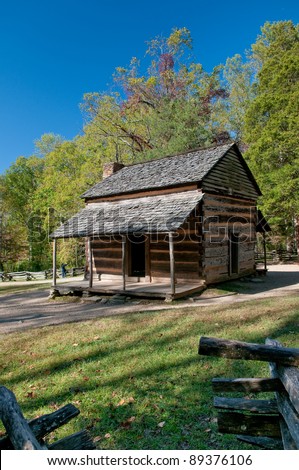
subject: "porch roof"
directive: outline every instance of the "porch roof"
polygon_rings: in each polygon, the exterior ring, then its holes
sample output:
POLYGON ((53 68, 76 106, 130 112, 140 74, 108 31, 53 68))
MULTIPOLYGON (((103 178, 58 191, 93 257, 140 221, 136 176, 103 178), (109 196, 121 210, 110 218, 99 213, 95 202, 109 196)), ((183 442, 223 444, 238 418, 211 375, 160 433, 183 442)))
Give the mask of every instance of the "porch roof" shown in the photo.
POLYGON ((183 192, 114 201, 95 203, 90 203, 82 210, 71 218, 50 235, 53 238, 96 237, 100 235, 112 235, 134 233, 172 232, 177 230, 185 221, 190 214, 197 206, 203 197, 203 193, 197 190, 183 192))
POLYGON ((259 233, 263 233, 270 232, 271 230, 271 228, 269 224, 265 218, 262 212, 258 208, 257 215, 257 220, 256 231, 259 233))

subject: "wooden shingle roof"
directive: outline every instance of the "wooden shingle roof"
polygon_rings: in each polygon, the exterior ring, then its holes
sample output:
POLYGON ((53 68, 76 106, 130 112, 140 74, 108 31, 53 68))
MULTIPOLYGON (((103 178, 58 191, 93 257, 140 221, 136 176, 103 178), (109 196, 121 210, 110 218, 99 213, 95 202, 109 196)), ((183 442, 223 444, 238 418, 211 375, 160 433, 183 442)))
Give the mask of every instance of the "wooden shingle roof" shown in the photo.
POLYGON ((203 149, 196 150, 175 156, 167 157, 125 167, 119 171, 100 182, 85 192, 82 196, 88 199, 140 191, 163 188, 201 182, 204 178, 216 164, 235 144, 230 143, 224 145, 203 149))
POLYGON ((95 237, 102 235, 111 235, 135 233, 144 233, 169 232, 177 230, 185 221, 189 215, 197 206, 203 197, 203 193, 197 190, 136 198, 110 202, 91 203, 57 229, 51 236, 51 238, 95 237))

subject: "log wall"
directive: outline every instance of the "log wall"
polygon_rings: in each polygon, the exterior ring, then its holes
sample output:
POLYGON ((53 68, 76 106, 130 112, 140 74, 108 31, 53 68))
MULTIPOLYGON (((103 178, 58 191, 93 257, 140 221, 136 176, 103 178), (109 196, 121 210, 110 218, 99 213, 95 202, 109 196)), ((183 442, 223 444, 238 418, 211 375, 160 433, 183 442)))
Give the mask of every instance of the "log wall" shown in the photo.
MULTIPOLYGON (((202 256, 202 228, 201 219, 195 211, 194 211, 183 225, 174 236, 175 279, 200 279, 202 276, 202 264, 201 260, 202 256)), ((151 271, 152 278, 168 278, 170 274, 169 245, 168 234, 157 234, 151 236, 150 245, 151 271)))
MULTIPOLYGON (((202 238, 202 225, 200 221, 200 217, 194 212, 174 236, 175 275, 177 279, 199 279, 202 275, 202 246, 201 242, 202 238)), ((104 274, 122 276, 122 248, 120 235, 112 237, 102 237, 98 240, 93 240, 92 242, 94 273, 95 278, 99 275, 104 274)), ((154 278, 170 278, 170 272, 169 243, 168 235, 164 233, 150 235, 146 244, 146 265, 147 276, 154 278)), ((129 249, 127 255, 127 275, 130 269, 129 249)), ((127 247, 130 247, 128 242, 127 247)))
MULTIPOLYGON (((255 231, 257 215, 255 201, 242 198, 238 198, 220 194, 205 194, 203 203, 199 213, 194 211, 174 236, 175 275, 177 279, 193 280, 198 279, 205 279, 208 284, 224 281, 228 279, 240 277, 254 272, 255 262, 254 252, 256 237, 255 231), (239 238, 238 247, 238 262, 237 270, 232 271, 231 234, 237 234, 239 238)), ((122 276, 122 258, 121 235, 113 237, 103 237, 92 242, 95 275, 104 274, 122 276)), ((169 245, 168 235, 164 233, 151 234, 146 246, 147 265, 147 275, 152 279, 169 278, 170 274, 169 245)), ((129 252, 127 258, 128 267, 127 274, 129 273, 129 252)))
POLYGON ((234 149, 230 149, 225 158, 219 161, 204 179, 202 188, 203 192, 214 192, 248 198, 256 200, 260 193, 257 187, 253 182, 254 180, 243 159, 240 158, 234 149))
POLYGON ((122 241, 121 236, 114 236, 110 237, 108 236, 106 237, 102 237, 98 240, 93 240, 92 243, 93 256, 94 268, 95 277, 102 274, 117 275, 122 275, 122 241))
POLYGON ((203 208, 203 253, 202 258, 204 278, 208 284, 246 275, 254 272, 254 252, 256 236, 256 208, 255 201, 215 194, 205 194, 203 208), (238 234, 239 238, 238 249, 238 268, 237 272, 231 272, 231 243, 230 245, 231 234, 238 234))

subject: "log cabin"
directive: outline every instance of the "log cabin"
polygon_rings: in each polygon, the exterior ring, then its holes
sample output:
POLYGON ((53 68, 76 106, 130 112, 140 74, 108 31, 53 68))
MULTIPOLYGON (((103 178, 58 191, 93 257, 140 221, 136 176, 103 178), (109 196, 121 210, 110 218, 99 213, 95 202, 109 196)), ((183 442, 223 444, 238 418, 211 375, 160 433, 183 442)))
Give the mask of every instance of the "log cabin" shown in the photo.
POLYGON ((172 299, 200 290, 204 286, 253 274, 255 270, 255 249, 258 220, 257 200, 261 192, 236 143, 228 144, 193 150, 180 154, 126 166, 120 163, 109 163, 104 167, 103 180, 86 191, 82 196, 85 201, 85 208, 68 220, 51 235, 54 241, 54 266, 56 253, 56 239, 63 238, 86 237, 87 264, 89 275, 88 289, 100 292, 106 287, 106 292, 127 292, 131 295, 161 294, 172 299))

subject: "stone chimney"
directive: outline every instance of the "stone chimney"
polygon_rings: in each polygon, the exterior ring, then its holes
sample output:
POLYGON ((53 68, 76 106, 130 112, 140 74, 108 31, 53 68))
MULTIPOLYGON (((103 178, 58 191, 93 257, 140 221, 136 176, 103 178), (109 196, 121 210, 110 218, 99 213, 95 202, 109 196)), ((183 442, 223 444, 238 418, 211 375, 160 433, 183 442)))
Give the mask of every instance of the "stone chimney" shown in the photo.
POLYGON ((107 178, 108 177, 122 169, 125 165, 121 163, 115 162, 108 162, 110 163, 105 163, 103 167, 103 179, 107 178))

